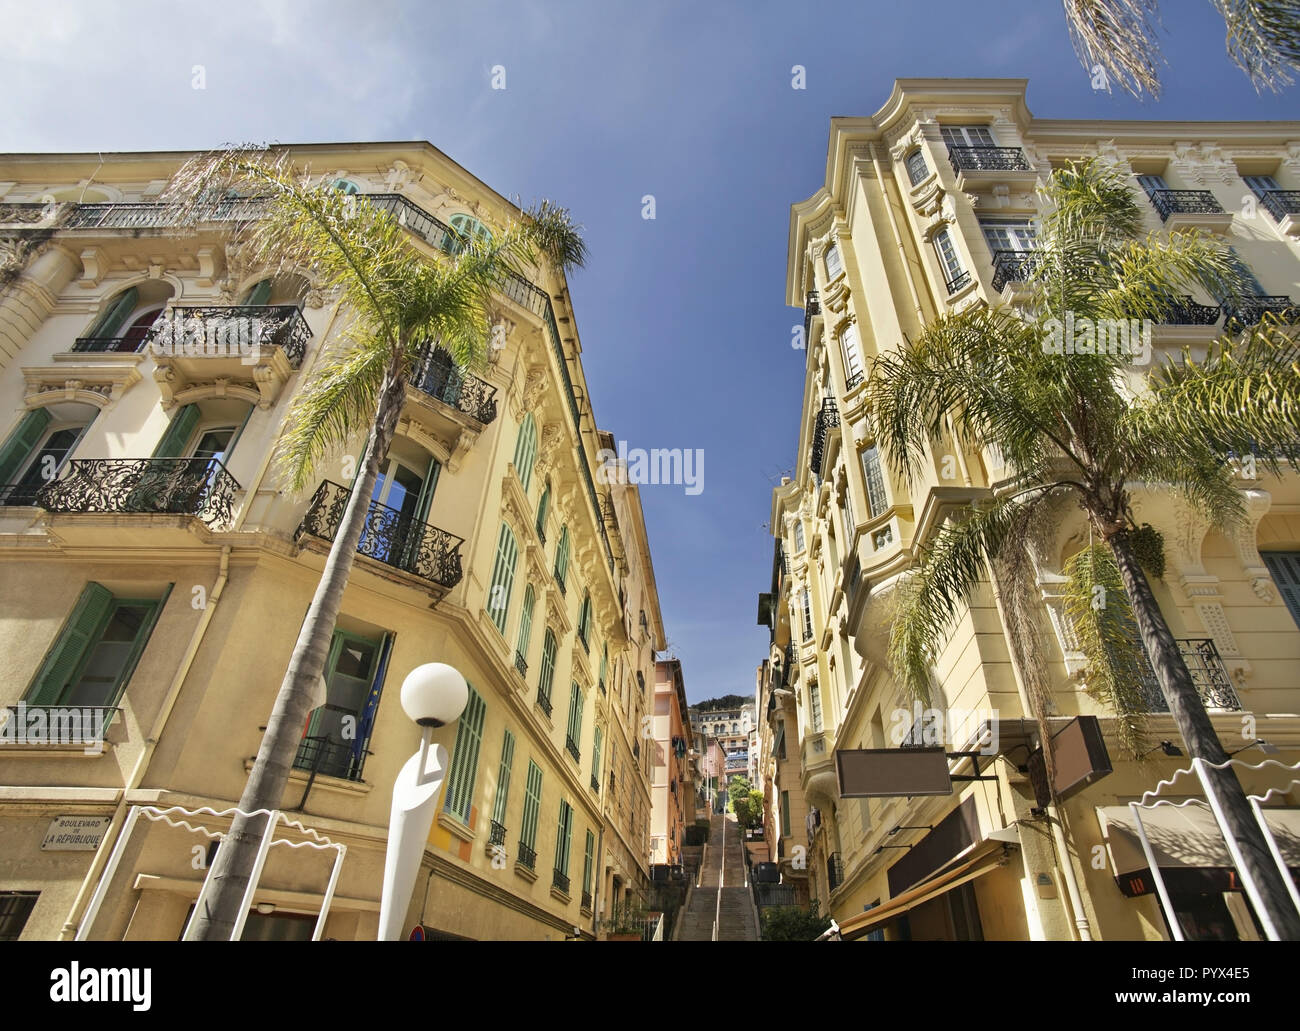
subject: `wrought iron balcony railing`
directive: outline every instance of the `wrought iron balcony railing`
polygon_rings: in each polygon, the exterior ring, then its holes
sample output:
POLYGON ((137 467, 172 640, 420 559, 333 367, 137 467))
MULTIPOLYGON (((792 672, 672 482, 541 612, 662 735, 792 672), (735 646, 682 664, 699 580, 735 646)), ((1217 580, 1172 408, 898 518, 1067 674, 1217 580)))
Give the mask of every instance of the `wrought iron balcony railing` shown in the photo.
MULTIPOLYGON (((165 228, 177 225, 185 214, 179 205, 156 202, 134 202, 126 203, 108 202, 101 203, 77 204, 62 228, 71 229, 128 229, 165 228)), ((266 206, 266 198, 230 198, 213 204, 206 221, 220 222, 253 220, 262 216, 266 206)))
POLYGON ((590 891, 584 890, 581 894, 581 908, 584 910, 590 911, 592 907, 592 895, 590 891))
POLYGON ((1166 190, 1151 190, 1149 196, 1154 207, 1160 215, 1162 222, 1167 220, 1172 214, 1225 214, 1224 209, 1210 191, 1186 190, 1166 190))
POLYGON ((949 297, 967 286, 971 281, 971 273, 968 271, 961 271, 956 276, 945 280, 945 284, 949 297))
POLYGON ((1001 291, 1008 282, 1025 282, 1030 278, 1037 267, 1038 257, 1035 251, 1007 249, 994 250, 992 263, 995 272, 992 281, 993 290, 1001 291))
POLYGON ((140 350, 144 340, 143 335, 136 334, 117 337, 77 337, 70 350, 74 353, 136 353, 140 350))
POLYGON ((526 677, 527 673, 527 664, 522 653, 516 650, 514 663, 516 669, 522 677, 526 677))
POLYGON ((829 890, 834 891, 837 887, 843 883, 844 877, 843 867, 841 854, 837 852, 829 855, 827 859, 827 869, 829 890))
POLYGON ((954 171, 1034 171, 1022 151, 1019 147, 963 146, 949 145, 948 156, 954 171))
POLYGON ((818 477, 822 476, 825 449, 830 430, 840 424, 840 420, 835 400, 829 397, 823 399, 821 408, 816 418, 810 454, 810 470, 818 477))
POLYGON ((175 306, 167 310, 151 327, 144 339, 144 344, 158 354, 167 354, 179 357, 244 357, 255 354, 255 348, 272 347, 281 349, 292 369, 300 368, 312 332, 299 307, 291 304, 262 305, 175 306))
POLYGON ((558 869, 553 869, 553 878, 552 885, 567 895, 570 888, 570 880, 568 876, 558 869))
POLYGON ((601 694, 607 694, 606 682, 603 678, 598 680, 598 688, 601 694))
POLYGON ((554 579, 563 597, 567 594, 567 590, 565 581, 565 577, 557 567, 553 572, 554 579))
POLYGON ((439 345, 425 350, 418 360, 409 380, 413 387, 486 425, 494 421, 497 416, 496 387, 456 366, 450 354, 439 345))
POLYGON ((450 227, 401 194, 365 194, 366 200, 378 208, 391 214, 402 227, 423 239, 436 249, 451 253, 456 235, 450 227))
POLYGON ((324 735, 303 737, 293 763, 293 768, 308 771, 315 775, 331 776, 357 782, 361 782, 365 759, 369 752, 359 747, 359 743, 335 741, 324 735))
MULTIPOLYGON (((1242 707, 1227 670, 1212 639, 1192 639, 1177 639, 1178 646, 1202 701, 1208 709, 1239 711, 1242 707)), ((1169 707, 1144 650, 1139 643, 1144 667, 1141 694, 1149 712, 1169 712, 1169 707)))
POLYGON ((1214 325, 1222 312, 1219 306, 1204 305, 1194 301, 1190 295, 1181 295, 1166 306, 1164 314, 1159 321, 1163 325, 1214 325))
POLYGON ((566 735, 566 749, 575 762, 580 762, 580 749, 577 741, 570 735, 566 735))
POLYGON ((506 841, 507 828, 496 820, 490 821, 490 830, 489 845, 496 846, 504 846, 506 841))
POLYGON ((1276 221, 1280 222, 1290 215, 1300 215, 1300 190, 1263 190, 1258 195, 1262 206, 1269 211, 1276 221))
POLYGON ((517 845, 517 862, 522 866, 529 870, 535 870, 536 853, 534 849, 522 840, 517 845))
POLYGON ((804 338, 805 346, 807 346, 812 318, 821 313, 818 290, 807 291, 804 312, 804 338))
POLYGON ((214 458, 150 458, 146 459, 89 459, 68 461, 63 475, 44 486, 36 494, 35 503, 50 512, 73 513, 178 514, 196 516, 214 528, 228 526, 232 518, 234 496, 241 486, 226 470, 222 462, 214 458))
POLYGON ((593 773, 590 779, 590 787, 593 792, 599 793, 600 788, 599 781, 595 774, 593 773))
POLYGON ((1259 323, 1266 313, 1277 315, 1286 318, 1300 317, 1300 309, 1289 295, 1259 295, 1239 298, 1225 305, 1225 324, 1234 322, 1241 326, 1251 326, 1259 323))
POLYGON ((864 373, 860 371, 850 374, 846 381, 846 392, 854 390, 858 386, 864 381, 864 373))
MULTIPOLYGON (((463 539, 442 529, 415 519, 409 514, 372 502, 367 512, 364 529, 357 549, 358 553, 448 589, 455 587, 462 578, 461 546, 463 539)), ((316 491, 295 536, 309 535, 332 543, 341 524, 351 491, 327 479, 316 491)))
POLYGON ((544 693, 539 689, 536 701, 537 704, 548 718, 552 715, 552 704, 549 694, 544 693))

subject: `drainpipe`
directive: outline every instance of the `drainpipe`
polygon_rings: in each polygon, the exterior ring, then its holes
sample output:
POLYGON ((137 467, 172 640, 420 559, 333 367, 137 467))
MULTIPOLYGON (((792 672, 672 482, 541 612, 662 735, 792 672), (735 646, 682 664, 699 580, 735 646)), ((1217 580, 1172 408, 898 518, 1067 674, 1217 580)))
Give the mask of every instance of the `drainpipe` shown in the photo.
POLYGON ((208 597, 208 602, 191 637, 178 669, 171 682, 159 713, 123 789, 119 791, 113 816, 106 834, 83 881, 68 917, 59 934, 58 940, 71 940, 77 932, 80 918, 92 888, 97 882, 122 830, 128 808, 126 796, 140 786, 170 716, 228 579, 231 545, 222 545, 218 577, 208 597))

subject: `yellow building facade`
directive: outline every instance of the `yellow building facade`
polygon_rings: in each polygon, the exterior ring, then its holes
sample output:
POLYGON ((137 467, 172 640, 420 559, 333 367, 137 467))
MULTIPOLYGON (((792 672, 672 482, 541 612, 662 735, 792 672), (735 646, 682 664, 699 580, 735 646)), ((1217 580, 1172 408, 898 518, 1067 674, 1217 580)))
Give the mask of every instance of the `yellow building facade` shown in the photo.
MULTIPOLYGON (((1025 105, 1025 80, 899 80, 884 107, 870 117, 832 119, 825 183, 791 212, 786 303, 803 309, 807 362, 796 473, 773 491, 770 525, 779 543, 770 593, 760 600, 760 621, 773 629, 766 720, 796 764, 807 817, 774 820, 808 850, 810 888, 823 912, 873 938, 1160 939, 1170 935, 1135 847, 1127 804, 1189 762, 1157 750, 1140 763, 1123 754, 1113 734, 1114 717, 1087 694, 1083 659, 1061 607, 1064 562, 1089 539, 1082 513, 1062 505, 1049 541, 1035 545, 1043 633, 1055 682, 1051 723, 1054 731, 1079 715, 1099 717, 1114 770, 1052 810, 1039 807, 1026 766, 1034 742, 1024 690, 1011 664, 999 599, 988 589, 963 613, 933 673, 940 692, 930 713, 919 714, 893 681, 885 659, 898 580, 943 522, 1006 484, 999 457, 951 448, 910 488, 895 478, 877 448, 863 385, 873 359, 942 313, 984 303, 1014 303, 1032 260, 1039 186, 1060 162, 1094 155, 1121 167, 1147 207, 1151 232, 1192 225, 1224 236, 1256 278, 1256 296, 1237 304, 1238 319, 1286 309, 1300 296, 1300 123, 1081 122, 1038 118, 1025 105), (1000 732, 995 754, 976 759, 982 781, 956 781, 951 796, 843 799, 836 773, 837 751, 900 746, 917 714, 938 728, 950 753, 968 749, 983 721, 1000 732)), ((1300 692, 1292 674, 1300 654, 1300 480, 1262 477, 1241 480, 1250 522, 1234 536, 1207 526, 1165 490, 1135 489, 1135 517, 1164 533, 1168 568, 1152 586, 1188 661, 1224 746, 1252 763, 1265 758, 1256 738, 1283 764, 1300 759, 1300 692)), ((1213 827, 1199 822, 1207 859, 1188 858, 1178 827, 1163 832, 1170 864, 1190 867, 1173 901, 1189 936, 1251 938, 1259 933, 1231 880, 1213 827)), ((1153 359, 1218 337, 1225 321, 1220 298, 1194 296, 1153 331, 1153 359)), ((1269 822, 1296 866, 1299 796, 1292 789, 1270 800, 1269 822)), ((775 739, 768 757, 770 815, 790 782, 775 739)), ((1150 742, 1180 741, 1169 713, 1155 710, 1147 721, 1150 742)), ((1277 783, 1265 773, 1242 773, 1248 792, 1277 783)), ((952 772, 973 775, 971 762, 953 760, 952 772)))
MULTIPOLYGON (((297 497, 277 483, 271 463, 290 402, 347 322, 347 312, 313 285, 310 268, 269 278, 245 259, 233 227, 257 214, 257 202, 233 199, 197 230, 181 233, 158 196, 188 153, 15 156, 0 158, 0 565, 0 705, 10 709, 0 740, 0 935, 25 938, 179 938, 205 872, 208 841, 165 823, 139 821, 93 926, 81 926, 88 902, 133 805, 230 808, 238 799, 349 492, 363 438, 316 469, 320 483, 297 497), (38 717, 66 709, 105 726, 101 734, 52 732, 38 717), (195 328, 200 347, 168 346, 170 325, 195 328), (239 347, 250 328, 262 346, 239 347)), ((452 761, 407 923, 441 936, 538 939, 595 938, 612 895, 645 887, 649 820, 648 766, 634 734, 650 704, 653 640, 662 630, 639 499, 596 484, 597 431, 581 363, 581 344, 563 276, 533 267, 502 282, 484 369, 460 371, 438 347, 427 348, 378 483, 331 647, 323 701, 310 717, 282 805, 288 816, 348 847, 325 933, 341 940, 375 938, 393 778, 420 738, 395 696, 408 671, 431 660, 455 665, 473 688, 464 715, 434 735, 452 761)), ((293 147, 296 165, 388 209, 404 225, 419 256, 434 261, 464 236, 499 231, 518 209, 431 146, 415 143, 293 147)), ((245 937, 308 937, 329 876, 329 859, 306 850, 271 849, 245 937)))

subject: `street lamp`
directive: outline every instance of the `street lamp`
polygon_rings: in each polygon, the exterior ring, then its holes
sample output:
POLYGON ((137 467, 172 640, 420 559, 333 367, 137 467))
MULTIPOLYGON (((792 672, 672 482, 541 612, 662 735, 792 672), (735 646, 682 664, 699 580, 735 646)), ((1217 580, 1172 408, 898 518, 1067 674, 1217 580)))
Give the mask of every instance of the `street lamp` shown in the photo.
POLYGON ((378 940, 395 940, 399 938, 435 813, 436 802, 448 765, 446 748, 439 744, 430 749, 433 731, 459 718, 468 703, 468 686, 464 677, 454 668, 442 663, 428 663, 417 667, 405 678, 400 690, 401 705, 409 717, 423 729, 420 747, 403 766, 394 783, 379 923, 378 940))

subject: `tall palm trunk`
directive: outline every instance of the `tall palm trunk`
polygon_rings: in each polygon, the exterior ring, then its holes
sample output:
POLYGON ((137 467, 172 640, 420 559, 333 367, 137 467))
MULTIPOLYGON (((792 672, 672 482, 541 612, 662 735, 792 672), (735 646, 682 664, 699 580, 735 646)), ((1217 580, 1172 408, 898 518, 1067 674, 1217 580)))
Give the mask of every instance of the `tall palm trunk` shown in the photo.
MULTIPOLYGON (((361 474, 354 485, 310 607, 303 624, 238 808, 246 813, 279 808, 309 712, 317 699, 317 686, 323 675, 343 595, 365 526, 378 469, 390 445, 404 401, 405 383, 400 363, 396 358, 385 374, 373 430, 362 460, 361 474)), ((206 893, 198 900, 197 912, 186 940, 228 940, 232 934, 253 869, 267 818, 237 816, 216 854, 206 893)))
MULTIPOLYGON (((1171 712, 1191 756, 1201 758, 1210 763, 1223 763, 1227 758, 1185 662, 1136 557, 1127 529, 1115 531, 1108 540, 1120 571, 1143 642, 1171 712)), ((1238 844, 1246 871, 1258 886, 1266 911, 1283 940, 1300 940, 1300 918, 1265 841, 1248 800, 1232 767, 1209 771, 1210 780, 1220 800, 1229 832, 1238 844)))

